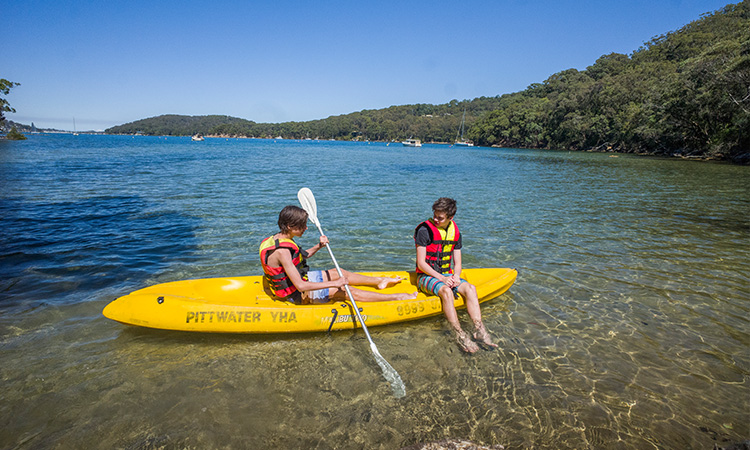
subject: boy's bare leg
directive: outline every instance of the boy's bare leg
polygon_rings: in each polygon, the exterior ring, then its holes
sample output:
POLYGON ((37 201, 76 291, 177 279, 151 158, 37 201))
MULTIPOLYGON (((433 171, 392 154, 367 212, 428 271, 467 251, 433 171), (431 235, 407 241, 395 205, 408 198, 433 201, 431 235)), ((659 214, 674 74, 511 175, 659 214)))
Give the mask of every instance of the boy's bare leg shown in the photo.
POLYGON ((474 353, 480 349, 474 341, 467 335, 461 327, 454 304, 454 295, 452 290, 446 286, 444 286, 440 289, 439 293, 442 303, 444 314, 453 332, 458 345, 461 350, 468 353, 474 353))
POLYGON ((458 290, 465 300, 468 313, 474 325, 474 329, 473 338, 481 344, 490 348, 496 348, 499 346, 493 342, 492 343, 491 337, 484 324, 481 317, 481 311, 475 286, 468 283, 462 283, 458 290))
POLYGON ((473 334, 473 338, 480 343, 485 346, 489 348, 498 348, 498 345, 492 341, 489 333, 482 322, 480 321, 478 322, 474 322, 475 330, 473 334))
MULTIPOLYGON (((342 269, 342 272, 348 280, 350 286, 372 286, 381 290, 399 283, 404 279, 400 277, 391 278, 387 277, 373 277, 347 271, 342 269)), ((331 280, 335 280, 339 278, 338 273, 335 269, 332 269, 327 271, 331 280)))
MULTIPOLYGON (((404 300, 416 299, 418 292, 406 293, 398 293, 388 294, 358 289, 350 286, 350 291, 356 302, 378 302, 404 300)), ((337 300, 347 298, 346 290, 343 288, 329 288, 329 297, 337 300)))

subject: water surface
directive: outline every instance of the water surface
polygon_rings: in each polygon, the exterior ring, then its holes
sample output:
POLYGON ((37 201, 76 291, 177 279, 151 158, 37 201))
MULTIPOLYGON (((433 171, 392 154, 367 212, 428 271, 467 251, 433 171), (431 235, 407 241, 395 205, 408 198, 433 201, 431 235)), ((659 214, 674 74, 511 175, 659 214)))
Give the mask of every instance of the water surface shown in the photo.
MULTIPOLYGON (((619 155, 436 146, 417 149, 378 143, 210 139, 196 143, 187 138, 62 135, 0 143, 0 373, 4 388, 0 405, 0 448, 394 448, 451 437, 521 449, 706 449, 750 438, 750 173, 747 167, 619 155), (104 319, 100 310, 115 297, 148 285, 187 278, 260 274, 257 243, 275 231, 278 210, 296 202, 296 192, 303 185, 315 192, 320 219, 341 265, 352 270, 407 270, 413 268, 413 230, 439 195, 459 200, 458 223, 464 235, 465 267, 517 267, 520 276, 510 291, 482 307, 485 322, 501 349, 468 357, 456 349, 442 317, 370 330, 380 351, 405 381, 406 397, 395 399, 361 332, 308 335, 257 336, 178 333, 129 327, 104 319)), ((323 252, 311 260, 314 268, 331 266, 323 252)), ((314 244, 314 228, 300 242, 314 244)))

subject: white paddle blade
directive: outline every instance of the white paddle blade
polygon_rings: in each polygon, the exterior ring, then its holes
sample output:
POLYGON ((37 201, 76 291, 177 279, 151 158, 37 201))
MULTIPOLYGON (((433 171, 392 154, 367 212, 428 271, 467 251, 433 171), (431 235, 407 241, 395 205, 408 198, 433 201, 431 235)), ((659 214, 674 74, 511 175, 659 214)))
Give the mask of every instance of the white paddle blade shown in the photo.
POLYGON ((306 187, 302 187, 298 192, 298 199, 302 208, 307 212, 310 219, 314 224, 318 225, 317 210, 315 198, 311 190, 306 187))

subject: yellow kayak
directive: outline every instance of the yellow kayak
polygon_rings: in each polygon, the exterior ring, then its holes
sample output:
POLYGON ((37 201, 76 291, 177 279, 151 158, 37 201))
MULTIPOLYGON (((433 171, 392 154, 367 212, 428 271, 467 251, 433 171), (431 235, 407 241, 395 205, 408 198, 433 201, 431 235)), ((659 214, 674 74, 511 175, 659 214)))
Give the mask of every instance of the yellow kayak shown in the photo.
MULTIPOLYGON (((104 308, 103 313, 107 318, 126 324, 161 329, 202 332, 251 333, 257 334, 311 332, 348 329, 360 327, 349 300, 310 305, 296 305, 289 302, 273 300, 263 289, 262 276, 199 279, 164 283, 138 290, 115 300, 104 308)), ((382 302, 358 302, 363 319, 368 327, 414 320, 441 314, 442 309, 439 297, 419 293, 417 299, 382 302)), ((460 276, 476 286, 480 302, 495 298, 509 289, 517 277, 516 269, 498 268, 463 269, 460 276)), ((401 277, 405 280, 396 285, 377 292, 417 292, 415 272, 391 272, 371 272, 363 274, 378 277, 401 277)), ((457 309, 465 306, 462 297, 455 300, 457 309)))

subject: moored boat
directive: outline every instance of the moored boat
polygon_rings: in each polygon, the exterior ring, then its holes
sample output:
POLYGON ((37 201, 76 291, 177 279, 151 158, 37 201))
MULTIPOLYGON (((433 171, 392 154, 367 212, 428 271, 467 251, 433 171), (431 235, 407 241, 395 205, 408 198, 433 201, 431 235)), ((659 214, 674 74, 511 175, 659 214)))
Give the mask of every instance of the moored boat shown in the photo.
POLYGON ((464 139, 464 135, 465 119, 466 112, 464 108, 464 110, 461 123, 459 129, 457 138, 454 144, 456 146, 473 147, 474 144, 464 139))
POLYGON ((408 139, 404 141, 401 143, 405 146, 412 147, 421 147, 422 145, 421 140, 417 139, 408 139))
MULTIPOLYGON (((126 324, 159 329, 204 332, 273 334, 352 329, 360 326, 349 300, 309 305, 299 305, 272 299, 263 288, 262 276, 243 277, 199 279, 164 283, 138 290, 115 300, 105 307, 103 313, 107 318, 126 324)), ((440 298, 419 293, 416 299, 384 302, 358 302, 363 319, 368 327, 414 320, 441 314, 442 308, 440 298)), ((517 276, 516 269, 498 268, 463 269, 461 276, 476 286, 480 302, 496 298, 510 288, 517 276)), ((416 274, 412 272, 370 272, 365 275, 405 278, 402 282, 379 292, 416 292, 416 274)), ((454 301, 457 308, 465 307, 463 299, 459 298, 454 301)))

